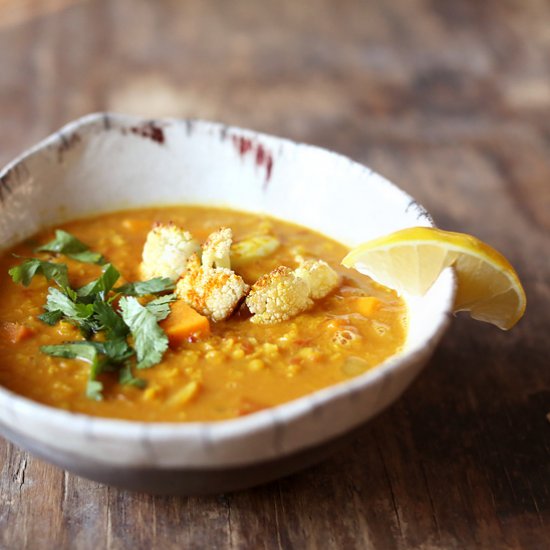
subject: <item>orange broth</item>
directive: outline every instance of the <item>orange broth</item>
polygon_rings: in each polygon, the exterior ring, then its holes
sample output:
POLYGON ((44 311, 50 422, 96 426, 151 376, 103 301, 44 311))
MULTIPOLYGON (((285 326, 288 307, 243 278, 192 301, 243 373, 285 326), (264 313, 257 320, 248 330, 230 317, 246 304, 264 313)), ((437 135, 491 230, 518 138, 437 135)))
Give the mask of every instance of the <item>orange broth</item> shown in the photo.
MULTIPOLYGON (((269 256, 235 270, 251 285, 262 275, 281 265, 296 267, 295 254, 323 259, 342 275, 342 285, 309 310, 287 321, 268 325, 252 324, 244 306, 227 320, 211 324, 211 335, 197 341, 185 341, 176 349, 168 349, 160 364, 133 373, 146 381, 145 389, 119 384, 116 374, 99 375, 104 388, 102 401, 91 400, 84 394, 90 366, 82 361, 48 356, 40 352, 40 346, 82 339, 79 330, 65 321, 49 327, 36 317, 42 313, 49 284, 43 277, 35 277, 28 288, 12 282, 7 270, 23 261, 12 253, 25 257, 37 256, 34 248, 52 239, 54 230, 47 230, 3 253, 0 259, 0 385, 46 405, 97 416, 144 421, 201 421, 233 418, 285 402, 358 375, 382 362, 402 348, 406 333, 406 306, 396 293, 375 283, 367 277, 339 265, 347 247, 311 230, 266 216, 208 207, 177 206, 134 210, 104 214, 59 225, 104 256, 120 271, 124 281, 138 281, 142 246, 153 221, 174 222, 202 241, 221 226, 232 227, 235 240, 260 232, 269 232, 280 240, 281 246, 269 256), (358 297, 375 297, 373 301, 363 300, 360 308, 358 297)), ((98 265, 80 263, 61 256, 54 260, 68 264, 72 288, 83 285, 100 274, 98 265)))

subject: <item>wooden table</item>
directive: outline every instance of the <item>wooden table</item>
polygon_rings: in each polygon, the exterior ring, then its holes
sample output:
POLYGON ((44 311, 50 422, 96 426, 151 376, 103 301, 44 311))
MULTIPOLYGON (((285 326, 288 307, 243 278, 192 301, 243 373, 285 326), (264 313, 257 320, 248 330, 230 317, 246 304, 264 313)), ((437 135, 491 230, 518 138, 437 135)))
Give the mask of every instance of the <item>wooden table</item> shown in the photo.
POLYGON ((474 233, 503 251, 517 268, 526 288, 529 304, 525 319, 510 333, 457 317, 425 372, 395 405, 368 424, 357 441, 318 466, 272 484, 240 493, 199 498, 162 498, 128 493, 73 477, 0 440, 0 547, 5 549, 120 548, 423 548, 549 548, 550 539, 550 384, 549 345, 550 251, 550 4, 542 0, 416 0, 363 2, 322 0, 314 2, 237 0, 135 1, 0 0, 0 159, 2 163, 68 121, 87 112, 106 109, 154 116, 167 114, 215 119, 335 149, 375 168, 421 200, 443 228, 474 233))

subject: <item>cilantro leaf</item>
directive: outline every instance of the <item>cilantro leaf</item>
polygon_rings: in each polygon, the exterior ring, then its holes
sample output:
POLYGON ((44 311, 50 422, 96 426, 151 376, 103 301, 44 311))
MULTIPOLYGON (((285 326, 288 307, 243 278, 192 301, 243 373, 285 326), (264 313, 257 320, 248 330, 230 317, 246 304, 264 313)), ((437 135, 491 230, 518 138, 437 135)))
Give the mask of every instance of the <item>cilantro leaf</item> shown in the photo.
POLYGON ((101 401, 103 398, 102 394, 103 388, 103 384, 96 380, 88 380, 86 387, 86 396, 90 399, 97 401, 101 401))
POLYGON ((129 328, 123 320, 120 315, 117 314, 112 307, 112 305, 104 301, 96 300, 93 305, 95 315, 101 326, 101 327, 106 333, 107 340, 112 339, 125 338, 129 332, 129 328))
POLYGON ((70 297, 54 287, 50 287, 48 290, 48 294, 46 303, 44 307, 46 311, 58 317, 59 311, 67 320, 80 326, 83 322, 88 320, 94 314, 94 308, 92 304, 84 304, 73 301, 70 297))
POLYGON ((77 295, 82 298, 93 297, 99 294, 104 301, 107 295, 121 275, 118 271, 112 264, 108 263, 102 267, 102 275, 97 279, 85 285, 77 290, 77 295))
POLYGON ((38 316, 38 319, 48 325, 53 326, 63 318, 63 312, 59 310, 49 311, 42 314, 38 316))
POLYGON ((71 234, 63 230, 57 229, 55 232, 55 238, 51 241, 37 248, 36 252, 52 252, 65 255, 71 258, 82 262, 91 263, 96 263, 100 264, 104 263, 104 259, 101 254, 90 251, 89 247, 71 234))
POLYGON ((102 383, 96 380, 97 376, 101 373, 103 364, 100 360, 98 346, 92 342, 87 342, 78 341, 74 342, 67 342, 62 344, 45 346, 41 346, 41 351, 48 355, 81 360, 91 364, 88 383, 87 381, 86 397, 96 400, 101 400, 103 387, 102 383))
POLYGON ((78 359, 94 364, 98 358, 98 348, 96 344, 92 342, 78 341, 66 342, 61 344, 42 346, 40 348, 42 352, 48 355, 59 357, 78 359))
POLYGON ((147 384, 145 380, 140 378, 136 377, 132 374, 131 367, 127 362, 121 369, 119 375, 119 383, 126 385, 131 385, 140 388, 144 388, 147 384))
POLYGON ((129 296, 145 296, 151 294, 155 294, 174 289, 176 284, 169 278, 156 277, 147 281, 140 281, 126 284, 114 289, 117 292, 129 296))
POLYGON ((14 283, 20 283, 27 288, 35 275, 43 275, 47 281, 54 280, 61 288, 65 289, 69 288, 68 269, 66 264, 48 262, 34 258, 26 260, 17 266, 12 267, 8 272, 14 283))
POLYGON ((152 300, 146 304, 145 308, 156 316, 157 322, 159 322, 167 318, 171 311, 170 304, 176 300, 175 294, 169 294, 152 300))
POLYGON ((108 340, 103 343, 102 350, 108 359, 110 363, 120 364, 126 361, 135 354, 135 350, 129 346, 126 340, 121 338, 108 340))
POLYGON ((128 326, 134 339, 134 348, 135 346, 138 361, 137 368, 148 368, 160 362, 164 353, 168 347, 168 339, 165 333, 158 325, 156 315, 140 304, 135 297, 122 297, 119 304, 121 309, 123 319, 128 326))

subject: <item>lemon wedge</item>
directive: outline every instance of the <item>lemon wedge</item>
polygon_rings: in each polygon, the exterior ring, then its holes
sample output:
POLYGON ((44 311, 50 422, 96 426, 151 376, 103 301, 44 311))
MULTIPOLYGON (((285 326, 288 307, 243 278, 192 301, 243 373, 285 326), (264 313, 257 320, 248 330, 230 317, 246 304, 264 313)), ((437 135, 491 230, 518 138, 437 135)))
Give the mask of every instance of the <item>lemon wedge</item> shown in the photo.
POLYGON ((342 261, 343 265, 368 275, 376 281, 397 291, 417 295, 424 295, 446 267, 453 266, 457 274, 458 286, 453 311, 469 311, 472 318, 491 323, 504 330, 512 328, 523 315, 526 305, 526 296, 516 271, 502 254, 475 237, 465 234, 424 227, 411 227, 364 243, 350 251, 342 261))

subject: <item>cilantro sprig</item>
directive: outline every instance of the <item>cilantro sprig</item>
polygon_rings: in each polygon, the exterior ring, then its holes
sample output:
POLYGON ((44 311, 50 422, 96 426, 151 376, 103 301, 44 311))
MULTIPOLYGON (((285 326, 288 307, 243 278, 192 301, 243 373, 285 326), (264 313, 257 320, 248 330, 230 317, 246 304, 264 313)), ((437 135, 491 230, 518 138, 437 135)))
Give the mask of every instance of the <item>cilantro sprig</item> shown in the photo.
POLYGON ((20 283, 27 288, 35 276, 40 275, 44 276, 48 282, 53 280, 63 289, 69 288, 68 269, 66 264, 53 263, 48 261, 44 261, 36 258, 27 259, 19 265, 13 267, 9 270, 9 274, 15 283, 20 283))
POLYGON ((41 351, 46 354, 57 357, 76 359, 81 360, 90 364, 90 370, 86 390, 87 397, 94 400, 101 400, 102 396, 103 384, 97 380, 97 376, 102 372, 102 367, 105 361, 100 359, 100 355, 98 347, 94 342, 85 342, 77 341, 56 345, 42 346, 41 351))
POLYGON ((35 249, 36 252, 50 252, 64 255, 81 262, 101 264, 105 261, 101 254, 91 251, 88 246, 66 231, 57 229, 55 232, 55 238, 47 243, 35 249))
POLYGON ((142 281, 127 283, 115 289, 116 291, 128 296, 144 296, 175 289, 175 285, 171 279, 167 278, 156 277, 146 281, 142 281))
POLYGON ((137 357, 137 369, 149 368, 160 361, 164 353, 168 347, 168 339, 166 335, 159 326, 155 313, 139 303, 135 297, 123 297, 120 301, 120 306, 123 320, 129 327, 134 340, 134 344, 137 357))
POLYGON ((52 326, 60 322, 70 323, 80 330, 84 339, 42 346, 41 351, 47 355, 80 360, 90 365, 86 394, 90 399, 101 400, 103 388, 98 376, 105 372, 117 372, 120 383, 142 388, 146 381, 133 375, 133 368, 146 369, 159 363, 168 347, 168 338, 158 323, 170 315, 170 305, 175 299, 174 294, 165 294, 175 288, 173 282, 166 278, 154 278, 150 280, 126 283, 116 287, 120 275, 119 271, 100 254, 90 250, 88 246, 69 233, 56 229, 55 239, 36 249, 36 252, 48 252, 63 255, 82 262, 95 263, 102 266, 100 276, 79 288, 72 288, 69 279, 69 270, 67 264, 34 258, 25 259, 22 263, 10 269, 9 274, 14 282, 29 286, 35 276, 41 276, 56 285, 49 286, 43 313, 38 317, 41 321, 52 326))

